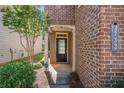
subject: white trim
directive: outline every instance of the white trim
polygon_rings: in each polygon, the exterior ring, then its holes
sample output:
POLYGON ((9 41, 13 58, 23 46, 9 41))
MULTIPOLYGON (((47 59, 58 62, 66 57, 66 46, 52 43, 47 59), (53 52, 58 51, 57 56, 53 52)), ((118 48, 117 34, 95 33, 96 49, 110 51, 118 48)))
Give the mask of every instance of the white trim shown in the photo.
POLYGON ((76 67, 75 60, 75 54, 76 46, 75 48, 76 42, 75 30, 75 26, 73 25, 51 25, 49 28, 49 32, 55 32, 53 31, 52 31, 51 27, 61 27, 71 29, 71 31, 62 31, 65 32, 72 32, 73 36, 73 56, 72 69, 73 73, 75 70, 75 65, 76 67))
MULTIPOLYGON (((73 31, 73 61, 72 70, 74 73, 76 65, 75 60, 75 55, 76 57, 75 53, 76 47, 75 48, 76 43, 76 40, 75 31, 73 31)), ((74 30, 75 30, 75 29, 74 28, 74 30)))

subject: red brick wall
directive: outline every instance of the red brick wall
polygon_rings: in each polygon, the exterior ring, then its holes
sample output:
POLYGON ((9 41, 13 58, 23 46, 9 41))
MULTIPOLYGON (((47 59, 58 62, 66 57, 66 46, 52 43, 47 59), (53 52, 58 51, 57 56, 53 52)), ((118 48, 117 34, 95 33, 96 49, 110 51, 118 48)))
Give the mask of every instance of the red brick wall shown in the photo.
POLYGON ((75 18, 76 36, 76 70, 78 73, 81 80, 85 87, 111 87, 111 80, 124 80, 124 35, 124 6, 82 6, 78 8, 76 8, 75 18), (113 21, 117 22, 119 26, 120 44, 120 48, 118 52, 114 53, 112 53, 111 44, 111 25, 113 21))
POLYGON ((45 9, 48 13, 53 24, 70 25, 74 25, 75 23, 76 31, 76 70, 79 75, 81 81, 85 87, 110 87, 111 85, 111 80, 124 80, 124 6, 79 6, 81 7, 73 6, 46 6, 45 9), (112 53, 111 48, 111 24, 113 21, 117 22, 119 25, 120 44, 120 48, 118 52, 114 53, 112 53))
POLYGON ((100 57, 101 61, 100 70, 99 68, 100 72, 99 78, 101 79, 101 86, 104 87, 109 87, 111 82, 111 80, 120 80, 124 79, 124 6, 101 6, 101 14, 100 21, 101 31, 100 38, 101 42, 100 46, 101 48, 100 57), (111 48, 111 24, 113 21, 117 22, 119 26, 120 40, 120 48, 118 52, 114 53, 112 53, 111 48))
POLYGON ((75 13, 74 14, 75 10, 75 7, 71 5, 67 6, 68 5, 58 5, 60 6, 56 5, 48 5, 50 6, 45 6, 45 10, 48 14, 49 15, 51 24, 53 24, 60 25, 58 24, 63 25, 74 25, 74 21, 75 13))
POLYGON ((99 54, 100 52, 99 46, 98 46, 100 42, 99 38, 100 28, 100 10, 99 6, 82 6, 78 8, 76 6, 75 18, 76 36, 76 70, 79 75, 80 78, 82 82, 85 87, 100 87, 100 81, 98 75, 99 77, 98 70, 99 72, 100 58, 99 54))

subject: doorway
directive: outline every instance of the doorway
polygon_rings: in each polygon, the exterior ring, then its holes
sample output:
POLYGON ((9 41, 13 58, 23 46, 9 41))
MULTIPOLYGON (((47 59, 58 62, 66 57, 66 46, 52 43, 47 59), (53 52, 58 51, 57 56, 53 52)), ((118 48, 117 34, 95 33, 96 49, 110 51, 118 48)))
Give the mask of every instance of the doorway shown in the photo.
POLYGON ((68 61, 68 47, 67 42, 68 44, 67 39, 67 32, 66 34, 64 33, 60 33, 62 34, 57 34, 56 37, 56 62, 59 63, 67 63, 68 61))

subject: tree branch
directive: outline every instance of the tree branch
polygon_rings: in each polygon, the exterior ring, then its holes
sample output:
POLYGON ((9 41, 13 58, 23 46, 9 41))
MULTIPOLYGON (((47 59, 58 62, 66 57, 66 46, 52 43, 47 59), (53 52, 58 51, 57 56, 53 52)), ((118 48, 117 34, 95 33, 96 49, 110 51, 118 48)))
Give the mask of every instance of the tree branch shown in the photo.
POLYGON ((22 41, 22 37, 20 33, 19 32, 20 42, 23 48, 27 51, 27 50, 22 41))

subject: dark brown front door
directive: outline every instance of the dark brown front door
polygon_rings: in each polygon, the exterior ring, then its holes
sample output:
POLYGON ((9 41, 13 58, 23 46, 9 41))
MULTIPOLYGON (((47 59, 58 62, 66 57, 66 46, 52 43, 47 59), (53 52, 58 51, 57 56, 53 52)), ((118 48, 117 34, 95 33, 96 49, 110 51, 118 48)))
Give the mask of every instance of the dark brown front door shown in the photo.
POLYGON ((67 38, 56 38, 56 61, 61 63, 66 62, 67 62, 67 38))

